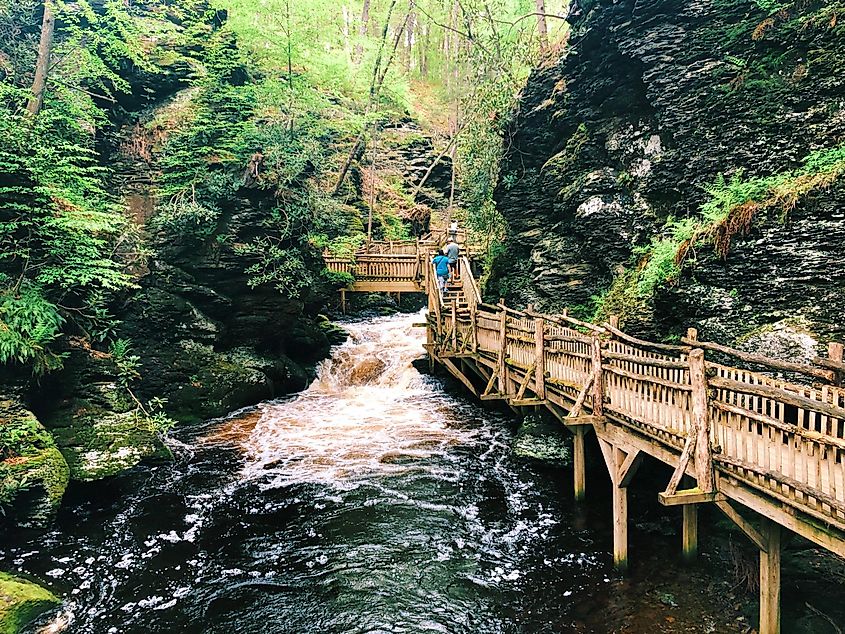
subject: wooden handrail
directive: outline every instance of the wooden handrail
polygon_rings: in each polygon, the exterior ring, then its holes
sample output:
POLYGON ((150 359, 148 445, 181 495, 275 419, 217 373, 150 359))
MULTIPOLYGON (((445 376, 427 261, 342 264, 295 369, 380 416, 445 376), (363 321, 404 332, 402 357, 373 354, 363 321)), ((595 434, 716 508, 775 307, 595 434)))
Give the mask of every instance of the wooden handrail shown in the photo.
MULTIPOLYGON (((719 481, 711 473, 742 463, 744 472, 730 471, 731 478, 750 479, 757 491, 763 489, 798 509, 806 508, 808 497, 825 502, 826 508, 815 504, 807 512, 845 528, 845 519, 834 514, 842 509, 842 503, 828 504, 845 495, 845 480, 828 478, 826 474, 838 472, 845 445, 845 389, 831 385, 820 389, 778 381, 741 369, 704 362, 705 351, 738 353, 724 346, 698 341, 693 333, 679 345, 652 342, 629 335, 610 322, 599 326, 563 315, 551 315, 478 301, 470 318, 448 315, 437 297, 431 307, 443 324, 442 352, 471 353, 493 371, 485 394, 498 398, 510 398, 514 404, 581 401, 581 407, 595 416, 607 413, 605 420, 629 421, 644 433, 652 433, 653 442, 666 443, 676 452, 679 439, 690 446, 687 456, 704 492, 714 491, 719 481), (772 477, 771 456, 788 451, 800 451, 801 464, 811 461, 806 473, 787 470, 772 477), (498 385, 498 394, 489 395, 494 383, 498 385), (523 396, 529 389, 535 396, 534 400, 523 396), (818 449, 802 450, 803 445, 815 445, 818 449)), ((808 366, 741 353, 732 355, 745 362, 806 373, 808 366)), ((462 284, 469 306, 475 298, 477 286, 467 263, 463 261, 462 284)), ((823 370, 809 366, 811 377, 832 378, 834 368, 823 370)))

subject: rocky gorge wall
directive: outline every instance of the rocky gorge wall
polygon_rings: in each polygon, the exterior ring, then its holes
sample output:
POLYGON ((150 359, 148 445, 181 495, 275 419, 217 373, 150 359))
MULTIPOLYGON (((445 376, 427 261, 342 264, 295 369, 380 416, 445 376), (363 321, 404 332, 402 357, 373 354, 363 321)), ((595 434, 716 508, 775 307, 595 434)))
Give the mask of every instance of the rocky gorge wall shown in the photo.
POLYGON ((567 308, 592 319, 620 313, 627 330, 654 337, 675 337, 689 326, 697 326, 705 338, 786 356, 812 356, 824 340, 845 338, 845 271, 841 266, 845 229, 845 194, 841 149, 845 141, 845 40, 840 5, 835 2, 769 2, 745 0, 583 0, 573 3, 574 22, 569 51, 532 73, 506 134, 504 161, 495 199, 509 226, 504 251, 496 260, 487 293, 520 304, 532 302, 548 312, 567 308))

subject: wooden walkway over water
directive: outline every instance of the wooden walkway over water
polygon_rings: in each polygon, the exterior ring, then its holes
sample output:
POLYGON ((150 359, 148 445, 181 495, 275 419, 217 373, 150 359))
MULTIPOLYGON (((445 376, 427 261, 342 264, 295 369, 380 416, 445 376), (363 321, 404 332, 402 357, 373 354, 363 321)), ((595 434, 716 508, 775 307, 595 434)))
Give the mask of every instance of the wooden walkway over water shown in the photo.
POLYGON ((677 346, 640 340, 620 330, 615 320, 598 326, 565 315, 550 315, 483 303, 468 260, 462 260, 462 277, 441 296, 434 281, 429 245, 421 245, 415 254, 380 252, 377 266, 367 253, 341 265, 327 258, 329 268, 363 275, 350 290, 395 291, 398 283, 428 294, 427 351, 432 364, 440 364, 480 400, 500 400, 516 410, 542 407, 573 433, 575 498, 582 501, 586 493, 585 445, 589 433, 595 434, 613 485, 614 561, 624 571, 628 561, 628 503, 626 491, 644 455, 652 456, 675 470, 664 490, 658 494, 662 505, 683 505, 682 549, 686 558, 694 558, 697 551, 698 505, 713 504, 735 523, 760 551, 760 633, 780 633, 781 540, 785 528, 840 556, 845 558, 845 389, 840 385, 845 372, 842 345, 832 343, 826 356, 809 365, 770 359, 699 340, 693 328, 677 346))

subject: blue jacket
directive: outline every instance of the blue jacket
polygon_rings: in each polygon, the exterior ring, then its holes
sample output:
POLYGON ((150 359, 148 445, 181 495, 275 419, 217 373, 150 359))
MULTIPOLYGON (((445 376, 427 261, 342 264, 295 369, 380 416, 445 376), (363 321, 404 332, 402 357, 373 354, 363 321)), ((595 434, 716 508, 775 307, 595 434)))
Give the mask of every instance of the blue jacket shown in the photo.
POLYGON ((438 276, 449 276, 449 258, 444 255, 440 254, 433 258, 433 262, 436 268, 436 272, 438 276))

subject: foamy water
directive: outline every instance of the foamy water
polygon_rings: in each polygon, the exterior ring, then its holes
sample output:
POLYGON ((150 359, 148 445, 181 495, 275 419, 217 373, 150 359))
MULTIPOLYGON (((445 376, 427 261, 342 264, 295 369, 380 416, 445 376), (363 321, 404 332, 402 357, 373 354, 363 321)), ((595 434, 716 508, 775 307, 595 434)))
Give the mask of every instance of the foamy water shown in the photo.
POLYGON ((451 445, 472 443, 477 433, 450 424, 449 403, 437 403, 436 387, 412 368, 412 361, 420 357, 422 330, 412 325, 422 319, 420 314, 349 324, 350 338, 319 366, 317 378, 305 392, 288 402, 264 404, 260 409, 260 418, 245 445, 249 457, 243 477, 261 479, 266 487, 278 487, 294 483, 313 482, 342 487, 354 486, 373 475, 396 473, 416 468, 416 461, 447 451, 451 445))

